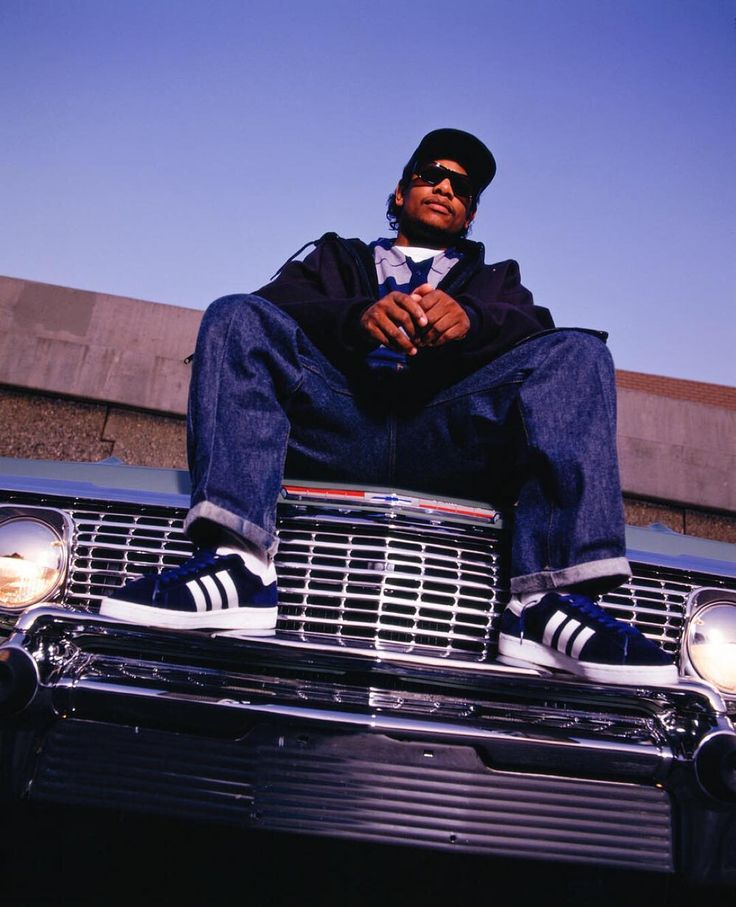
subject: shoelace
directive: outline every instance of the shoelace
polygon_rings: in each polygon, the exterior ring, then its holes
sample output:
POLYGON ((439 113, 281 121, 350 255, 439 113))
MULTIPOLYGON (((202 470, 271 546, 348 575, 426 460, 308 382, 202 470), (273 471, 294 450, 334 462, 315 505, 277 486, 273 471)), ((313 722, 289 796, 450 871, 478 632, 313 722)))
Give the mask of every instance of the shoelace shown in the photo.
POLYGON ((158 597, 159 592, 167 587, 199 572, 203 569, 215 564, 217 557, 213 551, 207 550, 202 550, 177 567, 168 568, 158 575, 154 588, 153 597, 155 601, 158 597))
MULTIPOLYGON (((568 602, 604 629, 624 636, 624 645, 623 654, 626 659, 630 640, 635 637, 639 637, 640 633, 637 629, 626 623, 614 619, 593 602, 583 596, 572 594, 560 595, 561 599, 568 602)), ((520 625, 520 637, 523 641, 525 634, 525 609, 523 609, 519 617, 520 625)))
POLYGON ((614 619, 604 611, 597 605, 585 597, 573 594, 568 594, 560 597, 572 604, 578 610, 589 617, 595 622, 605 629, 613 631, 623 635, 634 636, 640 636, 639 631, 627 623, 614 619))
POLYGON ((574 595, 563 596, 578 609, 590 617, 593 621, 609 631, 614 632, 623 637, 623 661, 627 659, 629 644, 633 638, 638 638, 641 634, 636 628, 624 622, 616 620, 585 597, 574 595))

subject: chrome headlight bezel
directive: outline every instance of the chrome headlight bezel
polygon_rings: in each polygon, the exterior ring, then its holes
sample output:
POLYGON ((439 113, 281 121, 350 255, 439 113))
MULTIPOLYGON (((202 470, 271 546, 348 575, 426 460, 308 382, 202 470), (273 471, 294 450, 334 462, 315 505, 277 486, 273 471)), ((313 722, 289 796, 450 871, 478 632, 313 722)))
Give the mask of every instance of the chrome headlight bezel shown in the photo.
POLYGON ((0 564, 16 557, 22 562, 33 563, 33 550, 36 545, 37 558, 36 563, 40 564, 42 560, 48 560, 50 566, 44 566, 50 573, 42 589, 35 593, 30 593, 20 601, 15 602, 3 601, 0 594, 0 612, 19 613, 31 605, 49 601, 58 601, 67 579, 74 530, 73 521, 67 513, 56 508, 29 505, 1 504, 0 509, 0 564), (7 554, 2 543, 3 534, 13 537, 13 554, 7 554), (49 546, 45 552, 41 551, 45 545, 49 546))
POLYGON ((736 705, 736 591, 720 588, 702 587, 693 591, 688 599, 686 607, 686 619, 683 631, 681 650, 682 665, 684 674, 706 681, 715 687, 729 705, 736 705), (711 622, 711 626, 707 631, 711 636, 724 637, 722 641, 715 644, 711 638, 711 644, 725 646, 725 654, 720 655, 721 664, 728 662, 728 680, 722 675, 719 683, 716 676, 719 669, 715 662, 710 672, 703 667, 703 659, 709 657, 707 653, 696 651, 697 647, 709 644, 707 638, 696 641, 696 635, 703 637, 706 622, 711 622))

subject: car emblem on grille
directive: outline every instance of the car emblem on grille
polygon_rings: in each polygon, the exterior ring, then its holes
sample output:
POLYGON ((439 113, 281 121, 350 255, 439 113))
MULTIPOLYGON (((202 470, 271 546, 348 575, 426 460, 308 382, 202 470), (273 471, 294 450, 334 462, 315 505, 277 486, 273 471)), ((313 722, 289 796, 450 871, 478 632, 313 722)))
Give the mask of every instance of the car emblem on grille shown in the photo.
POLYGON ((392 562, 375 560, 373 561, 366 561, 365 568, 376 572, 387 573, 395 571, 395 566, 392 562))

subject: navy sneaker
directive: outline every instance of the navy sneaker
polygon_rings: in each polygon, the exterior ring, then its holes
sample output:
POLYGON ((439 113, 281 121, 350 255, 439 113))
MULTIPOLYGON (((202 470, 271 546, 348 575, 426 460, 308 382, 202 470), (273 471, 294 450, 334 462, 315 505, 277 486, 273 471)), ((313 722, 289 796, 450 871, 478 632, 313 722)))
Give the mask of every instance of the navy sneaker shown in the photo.
POLYGON ((598 683, 661 685, 677 684, 678 672, 673 660, 654 643, 648 640, 634 627, 610 617, 606 612, 585 596, 552 592, 545 595, 539 602, 525 607, 518 615, 511 606, 507 607, 502 615, 499 640, 499 653, 505 662, 525 666, 545 666, 568 672, 598 683))
POLYGON ((133 580, 101 601, 100 614, 140 625, 180 629, 206 628, 213 629, 235 629, 262 633, 275 629, 277 614, 277 591, 275 582, 267 585, 251 573, 237 554, 219 555, 211 551, 202 551, 175 568, 133 580))

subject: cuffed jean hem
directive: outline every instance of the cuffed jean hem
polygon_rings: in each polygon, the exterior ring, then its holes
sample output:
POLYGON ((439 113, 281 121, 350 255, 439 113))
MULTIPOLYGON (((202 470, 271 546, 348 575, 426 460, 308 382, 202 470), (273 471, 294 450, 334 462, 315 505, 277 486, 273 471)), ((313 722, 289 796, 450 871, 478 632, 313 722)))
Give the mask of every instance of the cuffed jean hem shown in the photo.
POLYGON ((512 595, 553 590, 591 584, 602 587, 606 585, 611 590, 627 580, 631 575, 631 569, 628 561, 624 556, 615 558, 607 558, 583 563, 555 570, 545 571, 512 578, 510 585, 512 595))
POLYGON ((204 519, 250 542, 264 552, 272 559, 275 555, 278 545, 278 540, 259 526, 209 501, 201 501, 192 507, 188 512, 184 522, 184 531, 188 533, 191 526, 197 519, 204 519))

